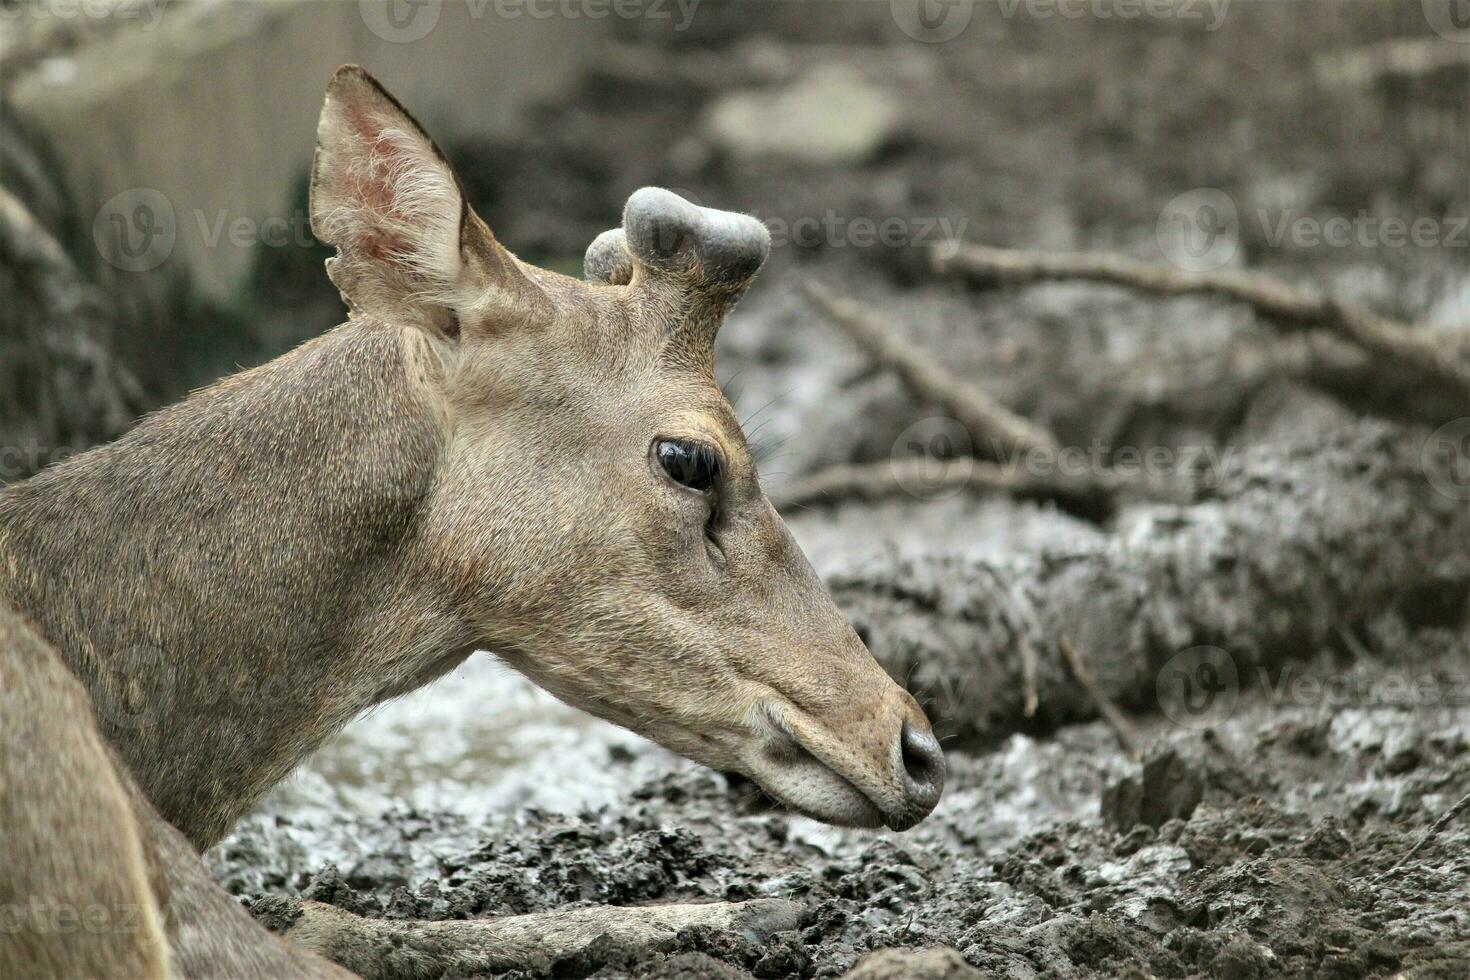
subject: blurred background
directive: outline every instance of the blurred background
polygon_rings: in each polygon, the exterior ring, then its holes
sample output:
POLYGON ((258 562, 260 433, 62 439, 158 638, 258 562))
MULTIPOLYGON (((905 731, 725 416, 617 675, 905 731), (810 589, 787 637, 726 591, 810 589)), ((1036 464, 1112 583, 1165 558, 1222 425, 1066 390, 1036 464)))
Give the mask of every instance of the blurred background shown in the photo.
MULTIPOLYGON (((453 158, 482 217, 524 259, 578 273, 582 251, 639 185, 662 184, 710 206, 751 211, 771 223, 778 248, 727 339, 722 369, 749 410, 802 377, 757 442, 786 445, 797 470, 889 449, 892 425, 835 434, 828 387, 798 366, 808 325, 780 313, 794 275, 885 291, 917 285, 930 247, 949 237, 1024 248, 1118 251, 1146 258, 1184 257, 1187 233, 1221 237, 1212 264, 1273 267, 1433 326, 1467 322, 1466 233, 1451 220, 1467 211, 1466 48, 1453 1, 1087 3, 1064 0, 722 2, 718 0, 526 0, 249 3, 226 0, 2 0, 0 14, 7 236, 45 235, 30 263, 60 265, 48 274, 8 261, 0 431, 8 443, 76 448, 117 434, 134 416, 237 368, 262 362, 343 319, 306 218, 305 182, 323 86, 338 63, 361 62, 417 114, 453 158), (1388 219, 1435 222, 1419 243, 1386 244, 1372 224, 1388 219), (1311 231, 1335 216, 1369 226, 1329 242, 1311 231), (1234 210, 1213 228, 1215 194, 1234 210), (49 322, 50 350, 33 333, 49 322), (1160 220, 1172 205, 1183 223, 1160 220)), ((942 295, 914 297, 913 328, 951 357, 978 366, 988 341, 1013 343, 1015 360, 1060 362, 1059 344, 1102 346, 1086 323, 1028 338, 971 325, 995 309, 924 310, 942 295)), ((1100 376, 1116 365, 1108 349, 1089 349, 1088 372, 1100 376)), ((825 342, 817 375, 842 379, 825 342)), ((10 478, 45 460, 9 461, 10 478)), ((1060 405, 1047 413, 1060 430, 1070 426, 1060 405)))
MULTIPOLYGON (((1108 252, 1183 272, 1260 271, 1410 324, 1448 352, 1470 345, 1470 9, 1463 0, 546 0, 302 2, 223 0, 0 0, 0 480, 13 480, 126 430, 139 416, 235 370, 264 362, 346 318, 307 221, 306 183, 323 86, 339 63, 363 64, 418 117, 456 165, 478 214, 522 259, 578 276, 585 246, 617 221, 628 194, 650 184, 767 221, 775 242, 769 264, 722 331, 716 367, 777 496, 833 466, 886 461, 934 448, 947 413, 883 370, 802 295, 806 282, 863 305, 896 334, 1070 445, 1216 451, 1377 419, 1423 425, 1412 385, 1375 389, 1372 363, 1313 377, 1247 308, 1195 296, 1160 299, 1066 280, 1001 291, 934 275, 931 257, 952 239, 1041 252, 1108 252)), ((359 825, 409 811, 468 818, 602 807, 684 765, 630 736, 576 715, 484 659, 356 724, 272 800, 217 865, 241 894, 298 883, 328 860, 361 869, 365 889, 382 884, 359 825)), ((976 560, 1102 543, 1114 529, 1062 507, 918 487, 890 499, 788 510, 793 529, 824 576, 906 559, 976 560)), ((1047 724, 1025 721, 1019 735, 977 737, 966 719, 941 719, 983 760, 941 810, 996 847, 1042 825, 1096 814, 1098 788, 1127 764, 1042 740, 1047 724)), ((1463 656, 1463 591, 1402 628, 1453 626, 1463 656)), ((868 839, 793 820, 790 834, 819 848, 868 839)), ((394 880, 434 862, 400 840, 394 880)))

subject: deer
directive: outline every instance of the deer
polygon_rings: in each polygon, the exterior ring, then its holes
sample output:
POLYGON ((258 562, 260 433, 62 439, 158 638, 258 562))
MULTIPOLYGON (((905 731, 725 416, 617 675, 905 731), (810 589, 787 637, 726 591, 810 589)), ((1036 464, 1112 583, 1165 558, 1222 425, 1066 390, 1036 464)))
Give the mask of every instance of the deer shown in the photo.
MULTIPOLYGON (((920 705, 882 669, 835 604, 761 488, 751 450, 713 371, 715 333, 769 256, 770 236, 756 217, 706 208, 654 187, 632 193, 619 226, 590 244, 582 280, 532 266, 508 251, 471 207, 450 162, 408 112, 361 67, 341 67, 327 86, 310 178, 310 225, 336 252, 326 271, 347 305, 347 321, 275 360, 229 377, 143 419, 125 436, 0 490, 0 916, 0 976, 348 976, 348 971, 435 975, 427 965, 453 948, 476 923, 395 924, 299 902, 289 927, 270 931, 211 880, 200 856, 310 753, 366 709, 429 683, 485 650, 556 697, 709 767, 746 776, 778 803, 827 824, 906 830, 932 812, 944 789, 944 756, 920 705), (57 928, 20 909, 100 912, 105 929, 57 928), (398 929, 395 967, 374 966, 386 930, 398 929)), ((623 910, 577 910, 609 923, 623 910)))

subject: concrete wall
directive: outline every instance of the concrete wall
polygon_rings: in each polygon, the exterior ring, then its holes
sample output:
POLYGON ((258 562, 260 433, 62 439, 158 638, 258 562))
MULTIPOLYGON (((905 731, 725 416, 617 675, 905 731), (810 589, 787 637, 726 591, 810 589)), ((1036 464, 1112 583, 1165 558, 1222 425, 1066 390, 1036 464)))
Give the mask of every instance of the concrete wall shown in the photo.
POLYGON ((155 282, 183 274, 205 295, 226 299, 242 284, 257 251, 255 235, 299 235, 306 216, 290 213, 294 190, 308 167, 323 87, 337 65, 355 61, 376 74, 442 142, 457 137, 513 133, 527 105, 573 83, 580 65, 611 32, 608 20, 505 14, 506 6, 423 0, 236 2, 186 4, 66 56, 43 62, 7 86, 6 99, 48 136, 64 169, 62 180, 84 222, 92 220, 94 243, 108 261, 103 271, 122 280, 144 277, 155 282))

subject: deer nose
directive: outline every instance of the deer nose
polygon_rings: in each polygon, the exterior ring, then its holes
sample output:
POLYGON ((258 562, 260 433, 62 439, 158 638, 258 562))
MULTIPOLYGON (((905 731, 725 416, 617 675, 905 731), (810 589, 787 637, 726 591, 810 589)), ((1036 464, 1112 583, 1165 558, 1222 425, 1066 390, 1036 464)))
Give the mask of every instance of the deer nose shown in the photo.
POLYGON ((915 822, 932 811, 942 794, 946 769, 943 754, 937 739, 927 727, 920 727, 905 719, 901 729, 899 751, 902 771, 900 775, 907 804, 916 815, 915 822))

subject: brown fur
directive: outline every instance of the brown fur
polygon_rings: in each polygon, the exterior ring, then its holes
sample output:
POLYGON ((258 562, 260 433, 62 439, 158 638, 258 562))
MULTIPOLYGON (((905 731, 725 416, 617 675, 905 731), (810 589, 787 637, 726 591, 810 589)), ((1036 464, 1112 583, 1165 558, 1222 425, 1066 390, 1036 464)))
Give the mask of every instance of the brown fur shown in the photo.
POLYGON ((169 955, 143 845, 120 780, 94 727, 88 724, 87 693, 44 642, 19 617, 0 606, 0 775, 0 826, 3 830, 5 867, 0 873, 0 977, 121 975, 156 976, 169 972, 169 955))
MULTIPOLYGON (((638 266, 625 285, 581 282, 521 264, 467 208, 447 162, 414 122, 361 70, 343 69, 329 87, 313 181, 313 226, 340 251, 331 270, 353 313, 348 323, 268 365, 232 377, 142 422, 130 435, 0 493, 0 602, 28 617, 49 648, 11 622, 0 650, 0 670, 42 678, 14 695, 67 735, 40 766, 49 797, 23 802, 8 754, 0 778, 5 804, 80 830, 78 840, 36 828, 42 853, 101 848, 93 880, 74 867, 28 865, 27 887, 54 895, 127 893, 167 914, 174 960, 189 972, 311 972, 327 965, 284 955, 211 885, 195 856, 316 747, 367 707, 426 683, 484 647, 562 698, 708 764, 747 773, 788 804, 833 822, 909 826, 935 805, 942 768, 916 783, 899 743, 903 732, 932 745, 923 713, 878 667, 829 598, 760 489, 750 452, 712 373, 713 330, 746 281, 716 280, 699 267, 638 266), (718 449, 725 463, 713 539, 706 536, 711 500, 667 480, 650 453, 657 438, 697 439, 718 449), (82 787, 113 808, 131 799, 134 820, 81 818, 67 796, 82 787), (95 744, 98 731, 121 762, 113 775, 95 744), (163 882, 138 882, 139 848, 163 882), (178 930, 192 913, 220 923, 211 929, 178 930)), ((119 974, 163 969, 157 939, 81 954, 119 974)), ((76 972, 39 947, 21 954, 43 971, 76 972)), ((0 865, 19 856, 7 832, 0 865)))

